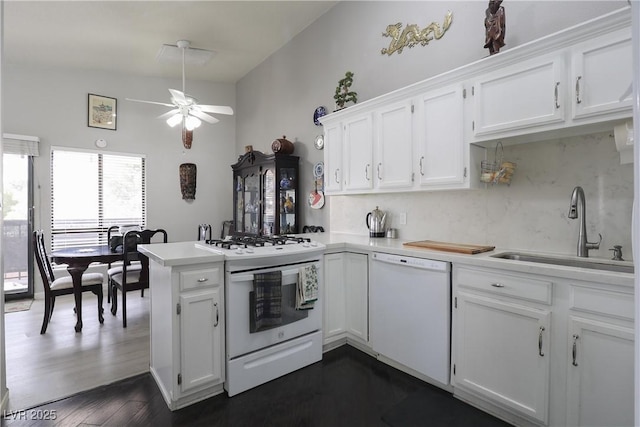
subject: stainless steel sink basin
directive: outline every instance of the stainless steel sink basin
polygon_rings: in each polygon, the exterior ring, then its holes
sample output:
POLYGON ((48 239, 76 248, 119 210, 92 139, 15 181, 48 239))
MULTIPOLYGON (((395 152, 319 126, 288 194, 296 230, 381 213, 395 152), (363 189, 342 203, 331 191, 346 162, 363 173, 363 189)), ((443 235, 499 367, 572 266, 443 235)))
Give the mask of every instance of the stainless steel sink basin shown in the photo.
POLYGON ((546 256, 515 252, 506 252, 492 255, 491 257, 509 260, 529 262, 549 264, 592 269, 634 274, 634 269, 633 265, 629 265, 584 259, 565 258, 546 256))

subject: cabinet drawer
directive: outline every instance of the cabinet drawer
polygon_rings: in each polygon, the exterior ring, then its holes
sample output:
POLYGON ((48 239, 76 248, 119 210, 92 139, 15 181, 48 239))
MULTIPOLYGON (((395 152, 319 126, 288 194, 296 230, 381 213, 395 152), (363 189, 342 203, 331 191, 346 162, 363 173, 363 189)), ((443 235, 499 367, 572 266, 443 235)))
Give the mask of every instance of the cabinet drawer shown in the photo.
POLYGON ((454 280, 456 280, 457 286, 520 299, 538 302, 551 305, 552 287, 552 282, 533 278, 522 275, 516 275, 505 272, 491 272, 480 270, 461 268, 455 270, 454 280))
POLYGON ((187 291, 189 290, 203 287, 218 286, 222 285, 223 271, 219 266, 215 268, 210 268, 198 270, 193 270, 181 272, 179 273, 180 279, 180 291, 187 291))
POLYGON ((633 294, 579 286, 572 286, 571 291, 571 309, 573 310, 605 315, 630 321, 634 321, 634 298, 633 294))

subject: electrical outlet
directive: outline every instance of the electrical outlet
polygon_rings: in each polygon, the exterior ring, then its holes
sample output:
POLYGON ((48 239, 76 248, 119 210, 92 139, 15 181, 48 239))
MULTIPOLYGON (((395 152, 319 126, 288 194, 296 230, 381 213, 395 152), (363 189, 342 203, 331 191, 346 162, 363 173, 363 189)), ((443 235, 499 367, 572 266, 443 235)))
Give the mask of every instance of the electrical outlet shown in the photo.
POLYGON ((407 223, 407 213, 405 212, 401 212, 399 216, 399 221, 400 225, 406 225, 407 223))

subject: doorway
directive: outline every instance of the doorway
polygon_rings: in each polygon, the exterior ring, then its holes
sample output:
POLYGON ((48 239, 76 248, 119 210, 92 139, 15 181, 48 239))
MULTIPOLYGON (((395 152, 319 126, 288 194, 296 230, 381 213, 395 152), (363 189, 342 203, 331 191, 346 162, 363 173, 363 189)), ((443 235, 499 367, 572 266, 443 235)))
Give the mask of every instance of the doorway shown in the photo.
POLYGON ((24 154, 15 154, 3 153, 3 188, 4 212, 3 223, 2 250, 4 265, 4 276, 3 280, 4 292, 6 301, 33 297, 34 292, 33 281, 33 263, 31 237, 33 229, 33 166, 32 157, 24 154))

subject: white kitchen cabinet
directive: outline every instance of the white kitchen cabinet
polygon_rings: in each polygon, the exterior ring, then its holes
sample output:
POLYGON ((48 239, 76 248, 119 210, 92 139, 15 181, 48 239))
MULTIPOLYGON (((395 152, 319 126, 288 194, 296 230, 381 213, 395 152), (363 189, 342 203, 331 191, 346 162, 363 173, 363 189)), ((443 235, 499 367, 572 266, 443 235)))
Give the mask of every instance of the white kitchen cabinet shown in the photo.
POLYGON ((529 276, 490 272, 486 270, 454 267, 454 292, 452 382, 455 387, 535 422, 547 423, 550 385, 550 358, 551 310, 546 306, 551 300, 551 283, 537 280, 529 276))
POLYGON ((222 318, 224 300, 221 296, 223 291, 222 286, 180 295, 180 346, 181 350, 179 382, 181 394, 208 384, 219 384, 223 382, 223 371, 224 361, 221 352, 223 336, 222 318))
POLYGON ((473 119, 471 124, 474 138, 478 140, 490 136, 494 138, 544 125, 563 122, 565 118, 564 94, 566 90, 565 85, 565 61, 560 52, 549 54, 521 61, 491 72, 481 74, 473 80, 471 91, 473 106, 473 119))
POLYGON ((342 126, 341 122, 334 122, 324 125, 324 190, 327 195, 340 193, 342 189, 342 183, 344 174, 344 170, 342 165, 343 161, 342 126))
POLYGON ((343 156, 344 178, 343 187, 346 192, 359 192, 363 190, 369 190, 373 188, 373 173, 374 175, 372 140, 372 114, 369 112, 346 119, 343 123, 343 156))
POLYGON ((382 189, 410 189, 413 183, 412 178, 412 114, 413 108, 411 100, 404 100, 377 108, 374 114, 375 131, 374 136, 374 159, 375 163, 374 174, 375 187, 382 189))
POLYGON ((463 87, 459 83, 445 88, 431 91, 417 97, 415 101, 416 107, 414 130, 417 148, 416 162, 413 169, 417 171, 418 185, 422 187, 457 184, 464 183, 467 169, 464 163, 464 149, 465 145, 463 132, 464 110, 463 87))
POLYGON ((151 308, 151 343, 150 370, 156 381, 167 404, 172 411, 223 392, 223 385, 225 378, 224 359, 224 262, 189 265, 165 266, 155 262, 150 262, 151 308))
POLYGON ((571 426, 634 426, 634 383, 633 379, 634 359, 634 309, 632 289, 624 290, 614 289, 610 286, 590 283, 572 282, 570 286, 571 290, 571 305, 567 331, 568 354, 565 360, 567 367, 567 414, 566 425, 571 426))
MULTIPOLYGON (((572 109, 572 119, 587 119, 607 113, 625 113, 630 111, 632 107, 632 95, 631 91, 632 77, 632 56, 631 29, 626 28, 577 45, 571 51, 571 82, 573 86, 572 109)), ((628 117, 629 113, 623 116, 628 117)))
POLYGON ((366 254, 346 252, 325 255, 324 262, 325 273, 324 300, 324 315, 323 326, 324 344, 328 345, 341 340, 356 340, 365 345, 368 341, 368 258, 366 254))
POLYGON ((570 323, 571 356, 567 359, 569 363, 567 389, 567 426, 634 426, 634 384, 633 377, 634 355, 634 332, 632 328, 572 316, 570 323))

